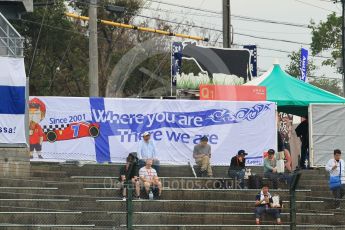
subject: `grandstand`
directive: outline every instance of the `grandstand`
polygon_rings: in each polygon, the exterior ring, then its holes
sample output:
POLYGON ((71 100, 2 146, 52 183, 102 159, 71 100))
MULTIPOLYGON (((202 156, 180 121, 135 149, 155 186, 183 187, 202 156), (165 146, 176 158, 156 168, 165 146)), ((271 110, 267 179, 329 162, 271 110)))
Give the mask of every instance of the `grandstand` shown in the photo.
MULTIPOLYGON (((112 229, 126 229, 127 218, 127 203, 121 199, 120 192, 117 186, 117 178, 120 165, 115 164, 103 165, 91 164, 80 166, 75 164, 39 163, 32 162, 30 176, 25 178, 10 178, 2 175, 0 179, 1 183, 0 191, 1 195, 0 228, 5 229, 112 229)), ((194 178, 190 166, 162 166, 160 173, 164 186, 164 190, 160 200, 146 200, 142 199, 133 201, 133 229, 158 229, 162 230, 185 229, 290 229, 290 222, 289 213, 290 209, 289 198, 290 194, 285 184, 280 184, 280 190, 271 190, 271 193, 278 193, 284 201, 285 206, 282 212, 282 225, 275 225, 275 221, 266 216, 260 227, 256 226, 253 212, 255 195, 260 191, 248 189, 222 189, 217 182, 226 175, 226 167, 214 167, 215 178, 194 178), (207 184, 207 188, 201 186, 207 184)), ((297 192, 297 229, 345 229, 345 213, 332 209, 332 195, 328 189, 327 175, 323 169, 302 171, 302 175, 297 192)), ((252 168, 253 172, 261 173, 262 168, 252 168)))

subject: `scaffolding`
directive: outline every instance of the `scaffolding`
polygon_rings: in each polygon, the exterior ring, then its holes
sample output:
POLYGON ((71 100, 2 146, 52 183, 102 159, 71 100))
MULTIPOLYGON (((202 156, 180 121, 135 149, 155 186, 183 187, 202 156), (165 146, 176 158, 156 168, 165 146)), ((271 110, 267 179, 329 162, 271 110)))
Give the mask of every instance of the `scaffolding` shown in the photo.
POLYGON ((15 57, 23 57, 24 43, 24 39, 16 30, 4 16, 0 12, 0 56, 15 57))

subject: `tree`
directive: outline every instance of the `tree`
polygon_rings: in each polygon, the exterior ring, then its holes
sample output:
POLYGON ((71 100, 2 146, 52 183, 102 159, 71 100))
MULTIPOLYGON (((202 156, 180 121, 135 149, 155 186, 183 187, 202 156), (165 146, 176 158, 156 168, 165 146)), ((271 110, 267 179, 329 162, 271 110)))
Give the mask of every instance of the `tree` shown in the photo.
MULTIPOLYGON (((132 30, 110 26, 102 24, 98 24, 98 39, 99 61, 99 92, 100 96, 106 96, 106 88, 108 81, 108 79, 114 66, 126 52, 134 46, 138 39, 135 32, 132 30)), ((97 13, 99 19, 101 19, 129 24, 135 16, 141 9, 144 3, 144 0, 133 0, 129 1, 125 0, 119 0, 115 1, 111 0, 106 0, 102 1, 98 1, 97 13), (116 5, 124 8, 126 12, 118 13, 106 10, 107 5, 116 5)), ((88 15, 88 7, 89 9, 88 1, 82 1, 84 2, 77 1, 74 5, 75 9, 80 10, 82 15, 88 15)))
MULTIPOLYGON (((314 73, 317 68, 312 59, 310 59, 308 64, 307 73, 307 77, 308 75, 310 80, 309 83, 317 87, 333 93, 338 95, 342 95, 342 91, 338 81, 335 79, 328 79, 323 77, 315 78, 315 73, 314 73)), ((287 56, 290 58, 290 63, 286 66, 286 70, 291 76, 298 77, 300 76, 300 60, 301 50, 300 50, 296 52, 293 52, 287 56)))
POLYGON ((310 80, 310 85, 311 84, 317 87, 333 93, 338 95, 342 96, 342 89, 339 85, 339 83, 336 79, 332 79, 318 78, 320 79, 315 79, 311 81, 310 80))
POLYGON ((322 21, 317 25, 312 20, 310 27, 312 30, 312 41, 311 46, 312 54, 315 55, 322 54, 322 52, 330 52, 332 57, 332 58, 327 59, 321 64, 326 65, 335 66, 337 58, 341 57, 342 52, 341 51, 342 18, 337 16, 333 13, 328 16, 326 21, 322 21))
POLYGON ((12 21, 13 25, 24 38, 24 50, 26 73, 30 77, 29 82, 30 95, 85 96, 88 94, 88 86, 87 77, 88 69, 85 65, 85 57, 87 57, 87 39, 84 35, 84 29, 79 25, 74 23, 64 16, 66 8, 63 0, 56 0, 54 4, 39 8, 35 8, 34 12, 23 15, 22 20, 12 21))
MULTIPOLYGON (((26 71, 30 78, 30 95, 55 96, 88 96, 88 26, 87 22, 68 18, 63 14, 67 11, 66 5, 82 15, 88 15, 89 1, 83 0, 55 0, 45 7, 35 8, 33 13, 28 13, 20 20, 13 22, 18 31, 25 39, 25 59, 26 71)), ((100 96, 114 96, 118 97, 137 96, 159 96, 170 95, 170 39, 160 35, 98 24, 99 72, 99 82, 100 96), (131 68, 132 60, 128 59, 121 67, 125 71, 118 75, 112 74, 125 55, 132 50, 136 51, 135 56, 140 56, 140 44, 152 40, 151 47, 145 51, 142 59, 136 63, 135 68, 131 68), (119 84, 121 88, 111 87, 114 81, 119 84)), ((174 28, 163 20, 159 20, 160 16, 154 15, 159 19, 132 22, 146 1, 142 0, 106 0, 97 2, 98 18, 113 21, 152 27, 164 30, 178 31, 184 33, 191 29, 178 26, 174 28), (126 11, 122 13, 116 13, 105 10, 108 5, 122 6, 126 11)))
MULTIPOLYGON (((297 51, 294 51, 290 54, 288 56, 290 59, 290 63, 286 66, 286 70, 291 76, 298 77, 301 75, 301 70, 300 72, 301 67, 300 65, 301 49, 297 51)), ((311 76, 314 75, 314 72, 317 68, 314 63, 312 59, 309 59, 308 62, 307 72, 307 76, 311 76)))

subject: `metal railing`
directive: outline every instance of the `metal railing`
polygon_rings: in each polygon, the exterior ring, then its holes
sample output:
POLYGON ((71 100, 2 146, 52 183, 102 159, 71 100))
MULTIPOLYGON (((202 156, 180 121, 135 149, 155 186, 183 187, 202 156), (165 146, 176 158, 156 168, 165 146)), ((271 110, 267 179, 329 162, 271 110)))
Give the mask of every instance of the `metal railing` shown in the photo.
POLYGON ((21 57, 23 57, 23 53, 24 45, 23 47, 24 39, 16 30, 4 16, 0 13, 0 56, 21 57))

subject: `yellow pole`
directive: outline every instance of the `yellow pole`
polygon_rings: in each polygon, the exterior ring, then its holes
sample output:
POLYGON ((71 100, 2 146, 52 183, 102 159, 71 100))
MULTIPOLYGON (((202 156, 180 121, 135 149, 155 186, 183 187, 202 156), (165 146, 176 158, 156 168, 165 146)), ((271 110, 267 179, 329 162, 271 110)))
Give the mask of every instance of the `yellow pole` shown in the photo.
MULTIPOLYGON (((170 32, 157 29, 150 28, 137 26, 121 23, 105 20, 98 20, 99 23, 106 25, 124 28, 129 29, 139 30, 139 31, 155 33, 168 36, 172 36, 184 38, 201 41, 209 41, 209 39, 204 37, 188 35, 184 34, 170 32)), ((66 16, 73 18, 82 20, 87 21, 89 20, 89 17, 76 15, 76 14, 69 13, 65 13, 66 16)))

